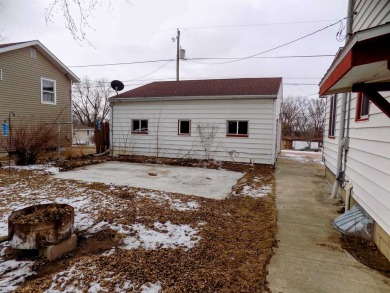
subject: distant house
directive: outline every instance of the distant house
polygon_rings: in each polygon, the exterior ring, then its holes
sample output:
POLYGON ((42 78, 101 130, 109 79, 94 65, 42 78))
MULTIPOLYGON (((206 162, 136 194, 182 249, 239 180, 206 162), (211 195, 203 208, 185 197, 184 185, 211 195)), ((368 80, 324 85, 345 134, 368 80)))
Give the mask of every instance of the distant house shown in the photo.
POLYGON ((281 147, 282 151, 284 149, 292 149, 296 150, 309 149, 321 149, 323 145, 323 138, 307 140, 303 138, 294 136, 295 137, 282 137, 281 147))
MULTIPOLYGON (((41 43, 38 40, 18 43, 0 44, 0 123, 7 122, 11 112, 15 113, 15 117, 11 116, 11 124, 16 125, 21 122, 28 124, 32 122, 52 123, 54 122, 61 123, 61 126, 55 125, 55 132, 60 126, 60 147, 70 146, 72 142, 71 108, 72 102, 71 91, 72 93, 72 84, 79 81, 78 77, 71 71, 41 43)), ((0 135, 0 139, 4 138, 3 130, 0 135)), ((0 147, 0 153, 6 151, 0 147)), ((57 147, 57 140, 53 147, 57 147)))
POLYGON ((80 126, 75 126, 73 129, 73 144, 76 145, 90 145, 95 146, 94 139, 94 130, 92 127, 80 126))
POLYGON ((390 4, 389 0, 367 1, 356 1, 350 1, 347 25, 347 39, 344 47, 340 50, 320 83, 320 94, 325 95, 327 104, 324 140, 324 155, 327 177, 334 182, 333 197, 340 191, 346 201, 346 209, 350 208, 348 202, 357 203, 364 209, 373 220, 373 227, 365 227, 373 233, 373 239, 381 251, 390 259, 390 102, 390 4))
POLYGON ((112 128, 111 137, 113 154, 137 154, 177 158, 216 159, 215 160, 274 164, 280 149, 280 137, 281 127, 279 115, 282 97, 282 78, 245 78, 237 79, 194 80, 161 82, 156 82, 131 90, 110 98, 112 128))

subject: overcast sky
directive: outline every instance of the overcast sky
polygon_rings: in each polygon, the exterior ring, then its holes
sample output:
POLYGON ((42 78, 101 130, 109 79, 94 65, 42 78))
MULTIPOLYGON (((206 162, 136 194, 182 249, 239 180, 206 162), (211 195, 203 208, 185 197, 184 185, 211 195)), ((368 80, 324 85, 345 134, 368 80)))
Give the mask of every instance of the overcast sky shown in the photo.
MULTIPOLYGON (((235 58, 251 56, 294 40, 321 29, 344 18, 347 13, 347 0, 241 0, 237 1, 217 0, 187 0, 168 1, 130 0, 111 0, 110 8, 107 1, 97 7, 90 21, 91 28, 84 29, 93 47, 86 42, 76 42, 64 25, 64 20, 60 11, 53 15, 53 22, 45 23, 45 8, 48 8, 52 0, 0 0, 0 29, 5 43, 32 40, 39 40, 80 78, 87 76, 91 79, 104 78, 110 81, 114 79, 123 80, 127 90, 159 79, 174 80, 176 72, 174 61, 113 66, 91 67, 71 67, 77 65, 83 65, 176 59, 176 44, 171 39, 176 36, 176 27, 181 29, 181 47, 186 50, 186 58, 235 58)), ((231 60, 190 60, 180 61, 180 79, 242 78, 247 77, 284 77, 284 96, 288 95, 318 97, 318 84, 334 57, 319 57, 317 58, 251 58, 236 62, 224 64, 214 64, 231 60)), ((337 40, 336 35, 340 27, 340 23, 313 35, 291 44, 258 56, 265 57, 308 55, 334 55, 344 43, 337 40)))

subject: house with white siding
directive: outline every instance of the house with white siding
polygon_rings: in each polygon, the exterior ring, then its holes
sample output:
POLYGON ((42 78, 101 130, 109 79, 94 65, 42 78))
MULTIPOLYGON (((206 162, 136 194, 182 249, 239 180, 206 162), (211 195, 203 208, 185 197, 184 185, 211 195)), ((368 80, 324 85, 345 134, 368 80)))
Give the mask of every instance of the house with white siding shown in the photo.
POLYGON ((280 109, 282 98, 282 78, 252 78, 230 79, 196 80, 154 82, 109 98, 111 109, 111 138, 113 155, 126 154, 133 154, 177 158, 210 159, 225 161, 230 161, 265 164, 274 164, 280 149, 280 109))
POLYGON ((347 30, 347 39, 344 47, 340 49, 333 62, 320 83, 320 94, 327 100, 324 139, 324 160, 326 168, 326 174, 333 184, 332 196, 341 195, 345 201, 347 211, 352 204, 358 203, 373 220, 373 226, 368 228, 372 234, 372 239, 385 256, 390 259, 390 102, 390 2, 386 0, 371 1, 355 0, 350 0, 348 9, 347 30))
POLYGON ((76 126, 74 127, 73 128, 73 145, 90 145, 95 146, 94 137, 94 128, 90 127, 82 126, 76 126))

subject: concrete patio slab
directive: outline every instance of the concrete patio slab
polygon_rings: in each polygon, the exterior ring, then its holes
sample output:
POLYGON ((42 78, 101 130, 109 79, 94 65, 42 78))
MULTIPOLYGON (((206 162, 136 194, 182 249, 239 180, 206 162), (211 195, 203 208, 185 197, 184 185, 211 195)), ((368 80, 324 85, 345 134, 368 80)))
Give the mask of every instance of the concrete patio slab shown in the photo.
POLYGON ((330 199, 331 188, 324 176, 324 167, 321 163, 321 154, 308 154, 296 152, 283 152, 276 165, 276 201, 278 220, 278 247, 270 262, 268 279, 272 292, 276 293, 327 292, 331 293, 336 292, 366 293, 375 292, 390 292, 390 280, 378 272, 367 267, 357 261, 341 247, 340 236, 333 228, 332 223, 334 218, 338 216, 335 202, 330 199))
POLYGON ((119 162, 109 162, 101 164, 88 166, 56 174, 52 177, 58 178, 80 180, 90 182, 99 182, 109 184, 124 185, 134 187, 151 189, 170 192, 207 197, 207 198, 220 199, 226 197, 231 190, 232 186, 236 184, 237 180, 243 176, 243 173, 223 170, 206 169, 193 167, 170 166, 166 165, 146 164, 119 162))

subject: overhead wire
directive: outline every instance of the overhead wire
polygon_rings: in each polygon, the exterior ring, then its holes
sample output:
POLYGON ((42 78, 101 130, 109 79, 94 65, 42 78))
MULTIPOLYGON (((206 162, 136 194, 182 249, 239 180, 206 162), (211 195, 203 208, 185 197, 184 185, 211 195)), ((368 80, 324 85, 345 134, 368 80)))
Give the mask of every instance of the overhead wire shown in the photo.
MULTIPOLYGON (((315 31, 298 38, 280 45, 266 50, 258 53, 247 56, 242 58, 237 58, 239 59, 224 62, 208 63, 194 62, 197 63, 208 65, 215 65, 226 64, 240 61, 255 57, 256 56, 267 53, 269 52, 280 48, 296 42, 313 35, 338 24, 339 24, 340 20, 336 21, 338 22, 333 23, 315 31)), ((347 19, 349 17, 346 17, 341 20, 347 19)))
MULTIPOLYGON (((159 59, 155 60, 135 61, 129 62, 107 63, 98 64, 80 65, 72 65, 67 67, 79 68, 84 67, 100 67, 109 66, 128 65, 163 62, 174 61, 173 59, 159 59)), ((258 59, 262 59, 297 58, 311 58, 330 57, 334 57, 334 54, 319 54, 317 55, 290 55, 274 56, 270 56, 252 57, 250 58, 258 59)), ((234 60, 242 58, 240 57, 198 57, 194 58, 187 58, 183 60, 193 61, 194 60, 234 60)))
MULTIPOLYGON (((281 25, 300 24, 311 23, 328 22, 337 20, 339 19, 329 19, 327 20, 311 20, 303 21, 283 22, 263 23, 247 24, 243 24, 223 25, 217 25, 203 26, 183 27, 178 27, 179 29, 184 30, 200 29, 219 28, 224 28, 243 27, 260 26, 281 25)), ((156 32, 162 32, 175 30, 178 28, 170 28, 162 30, 156 32)))

